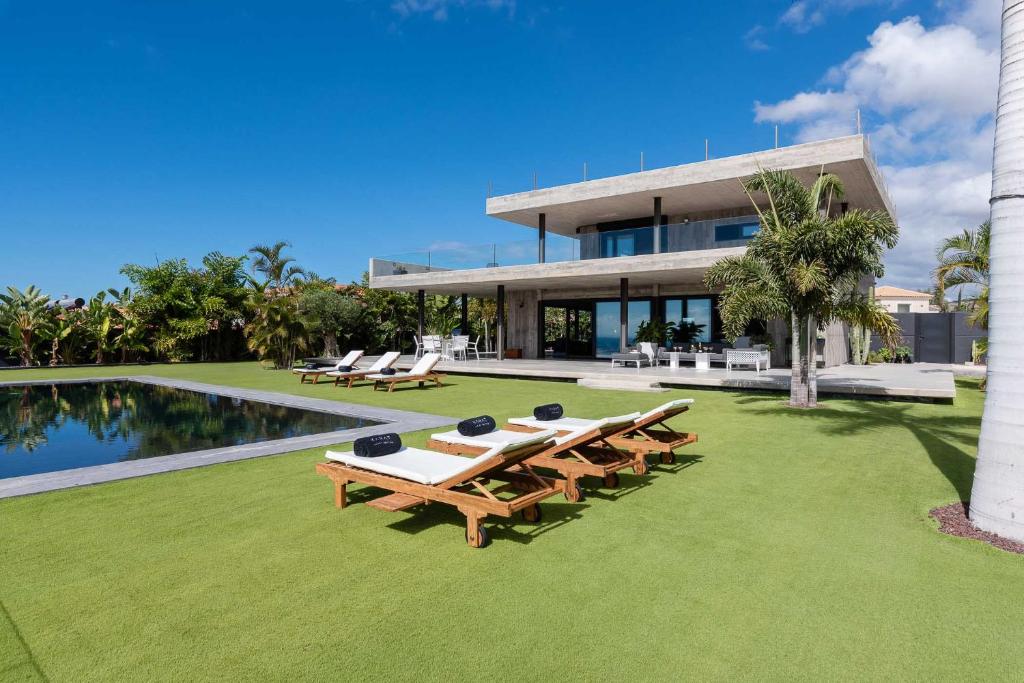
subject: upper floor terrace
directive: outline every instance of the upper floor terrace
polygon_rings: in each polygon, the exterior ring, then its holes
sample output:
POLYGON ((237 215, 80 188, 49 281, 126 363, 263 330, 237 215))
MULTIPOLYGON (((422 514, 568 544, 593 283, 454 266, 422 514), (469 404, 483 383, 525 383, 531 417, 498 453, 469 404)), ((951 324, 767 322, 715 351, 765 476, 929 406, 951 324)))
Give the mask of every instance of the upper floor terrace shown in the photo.
POLYGON ((739 253, 759 228, 756 211, 743 187, 743 180, 766 168, 789 171, 808 185, 822 172, 832 172, 842 179, 846 193, 836 212, 852 208, 885 210, 893 215, 894 209, 865 137, 857 135, 759 152, 487 198, 486 214, 537 230, 534 239, 506 243, 440 244, 435 248, 371 258, 370 266, 371 286, 408 291, 469 291, 498 284, 524 288, 564 279, 573 272, 572 285, 582 285, 599 278, 631 277, 635 282, 645 273, 696 280, 711 263, 728 254, 739 253))

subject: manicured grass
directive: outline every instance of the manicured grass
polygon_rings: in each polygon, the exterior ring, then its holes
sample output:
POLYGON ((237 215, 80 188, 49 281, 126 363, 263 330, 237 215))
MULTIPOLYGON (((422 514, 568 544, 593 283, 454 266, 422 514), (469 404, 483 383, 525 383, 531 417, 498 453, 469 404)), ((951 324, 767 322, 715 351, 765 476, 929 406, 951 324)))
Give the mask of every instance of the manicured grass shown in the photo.
MULTIPOLYGON (((789 410, 780 395, 691 390, 652 394, 593 391, 562 383, 454 377, 446 388, 378 393, 301 385, 289 375, 240 364, 147 367, 139 372, 378 404, 461 417, 488 412, 500 419, 555 400, 577 415, 617 414, 690 394, 698 403, 677 425, 701 434, 676 467, 660 467, 647 479, 624 474, 620 491, 593 490, 582 505, 551 498, 541 524, 489 522, 493 545, 482 551, 465 546, 461 515, 442 507, 392 515, 357 504, 341 512, 333 508, 330 484, 312 471, 322 452, 308 451, 0 502, 0 678, 69 680, 294 679, 511 679, 852 678, 1015 678, 1024 655, 1024 623, 1021 619, 1024 558, 938 533, 926 511, 969 494, 982 403, 975 384, 961 383, 954 406, 827 399, 826 407, 809 413, 789 410)), ((98 374, 95 370, 4 372, 0 379, 98 374)))

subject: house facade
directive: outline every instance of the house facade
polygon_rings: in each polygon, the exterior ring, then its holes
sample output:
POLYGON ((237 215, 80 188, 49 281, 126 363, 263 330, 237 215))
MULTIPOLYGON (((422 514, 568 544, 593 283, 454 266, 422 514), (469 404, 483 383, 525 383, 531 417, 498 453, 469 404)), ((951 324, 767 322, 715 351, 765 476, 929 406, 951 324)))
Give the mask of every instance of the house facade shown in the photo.
MULTIPOLYGON (((843 181, 847 195, 830 210, 838 214, 854 208, 894 211, 866 139, 859 135, 487 198, 486 215, 525 227, 532 237, 521 243, 370 259, 370 287, 416 293, 470 296, 493 298, 498 302, 498 353, 533 358, 603 358, 632 344, 639 324, 653 318, 687 324, 689 343, 724 344, 717 294, 702 283, 707 269, 721 258, 741 254, 759 228, 757 212, 741 183, 760 169, 786 170, 808 185, 822 172, 833 172, 843 181)), ((848 343, 841 325, 824 331, 821 352, 827 366, 847 361, 848 343)), ((766 326, 748 332, 772 337, 775 362, 783 362, 789 331, 786 321, 769 321, 766 326)))
POLYGON ((890 313, 922 313, 937 312, 939 308, 930 306, 931 295, 927 293, 890 286, 880 285, 875 288, 874 296, 877 303, 890 313))

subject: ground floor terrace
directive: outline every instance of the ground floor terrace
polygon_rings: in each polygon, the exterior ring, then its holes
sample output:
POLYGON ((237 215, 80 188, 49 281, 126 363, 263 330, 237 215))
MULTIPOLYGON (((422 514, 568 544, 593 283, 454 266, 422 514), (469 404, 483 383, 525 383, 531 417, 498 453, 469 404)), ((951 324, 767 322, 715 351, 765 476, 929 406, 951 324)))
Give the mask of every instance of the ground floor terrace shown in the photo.
MULTIPOLYGON (((335 509, 330 484, 314 472, 324 447, 0 501, 0 679, 23 680, 466 680, 614 679, 675 680, 686 677, 721 680, 950 679, 1009 680, 1018 677, 1024 646, 1019 602, 1007 597, 1024 581, 1022 557, 940 533, 928 510, 969 496, 983 399, 975 381, 961 381, 952 404, 830 399, 818 411, 791 410, 774 394, 686 387, 659 394, 590 390, 572 383, 450 374, 446 386, 379 391, 299 383, 291 373, 236 363, 156 365, 137 368, 144 375, 449 416, 450 422, 487 412, 499 422, 529 413, 538 403, 559 402, 575 416, 595 417, 651 408, 673 398, 695 398, 692 409, 671 424, 699 435, 673 465, 658 465, 645 477, 625 472, 617 490, 588 485, 585 501, 545 500, 539 523, 514 518, 490 525, 492 545, 482 551, 466 547, 462 515, 444 505, 390 514, 363 504, 381 491, 352 486, 349 509, 335 509)), ((4 371, 4 381, 126 374, 128 368, 4 371)), ((433 429, 402 434, 403 442, 424 447, 433 429)))
MULTIPOLYGON (((442 361, 438 366, 439 371, 453 374, 534 379, 568 380, 600 388, 624 388, 638 390, 692 387, 721 388, 745 390, 789 391, 790 367, 775 367, 757 372, 752 368, 727 370, 723 365, 713 365, 707 370, 698 370, 691 364, 674 369, 666 365, 641 367, 614 365, 608 360, 516 359, 497 360, 485 358, 442 361)), ((952 400, 956 393, 954 374, 979 374, 968 369, 937 364, 916 363, 910 364, 841 365, 817 370, 819 393, 870 397, 936 400, 952 400)), ((397 366, 404 369, 411 368, 416 360, 412 355, 402 357, 397 366)))

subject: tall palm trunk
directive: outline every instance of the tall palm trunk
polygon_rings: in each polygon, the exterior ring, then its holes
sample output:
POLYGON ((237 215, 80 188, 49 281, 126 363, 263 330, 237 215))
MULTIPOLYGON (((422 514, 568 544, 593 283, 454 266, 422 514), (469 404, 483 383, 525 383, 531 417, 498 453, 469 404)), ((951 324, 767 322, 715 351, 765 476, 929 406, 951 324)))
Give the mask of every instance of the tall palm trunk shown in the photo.
POLYGON ((808 407, 808 392, 807 337, 806 332, 808 325, 806 317, 800 317, 792 312, 791 317, 791 332, 792 336, 791 361, 790 405, 794 407, 808 407))
POLYGON ((806 326, 807 344, 807 377, 806 381, 807 387, 807 400, 806 407, 812 408, 817 407, 817 318, 813 315, 808 317, 806 326))
POLYGON ((970 517, 979 528, 1024 542, 1024 184, 1024 13, 1024 0, 1004 0, 1002 20, 1002 55, 996 121, 991 209, 990 302, 988 384, 981 429, 978 457, 970 503, 970 517))

